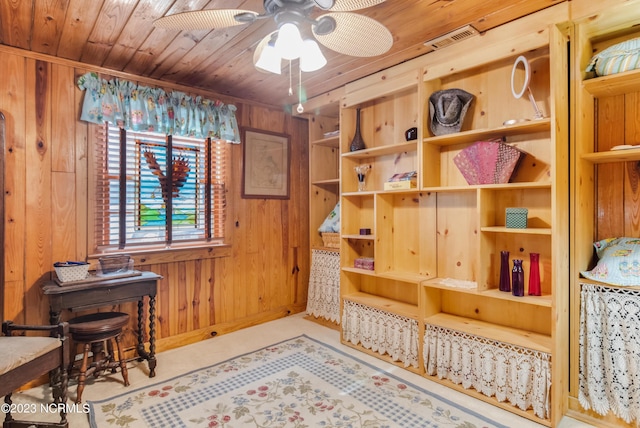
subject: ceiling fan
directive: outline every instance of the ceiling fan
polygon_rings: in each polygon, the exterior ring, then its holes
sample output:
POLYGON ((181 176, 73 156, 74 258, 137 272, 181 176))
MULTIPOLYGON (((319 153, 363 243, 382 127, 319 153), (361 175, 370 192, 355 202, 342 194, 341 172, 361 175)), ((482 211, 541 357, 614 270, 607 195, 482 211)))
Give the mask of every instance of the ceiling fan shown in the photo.
POLYGON ((379 22, 366 16, 350 12, 380 4, 386 0, 263 0, 264 12, 260 14, 254 11, 238 9, 210 9, 178 13, 157 19, 153 24, 159 27, 178 30, 217 29, 240 25, 247 25, 262 19, 274 19, 278 29, 265 37, 258 44, 254 56, 254 64, 258 68, 280 74, 282 59, 289 60, 300 58, 300 71, 314 71, 325 65, 326 61, 317 44, 312 40, 302 40, 300 30, 301 24, 309 24, 316 40, 326 47, 341 54, 360 57, 369 57, 383 54, 391 48, 394 39, 389 30, 379 22), (316 18, 311 17, 315 7, 328 12, 316 18))

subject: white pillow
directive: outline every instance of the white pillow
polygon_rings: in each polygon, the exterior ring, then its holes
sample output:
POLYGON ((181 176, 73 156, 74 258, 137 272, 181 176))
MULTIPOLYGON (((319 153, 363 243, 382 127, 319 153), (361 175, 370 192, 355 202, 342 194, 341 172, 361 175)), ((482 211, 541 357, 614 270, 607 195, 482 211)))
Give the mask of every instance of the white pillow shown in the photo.
POLYGON ((340 232, 340 202, 338 202, 328 215, 319 228, 318 231, 322 233, 336 233, 340 232))

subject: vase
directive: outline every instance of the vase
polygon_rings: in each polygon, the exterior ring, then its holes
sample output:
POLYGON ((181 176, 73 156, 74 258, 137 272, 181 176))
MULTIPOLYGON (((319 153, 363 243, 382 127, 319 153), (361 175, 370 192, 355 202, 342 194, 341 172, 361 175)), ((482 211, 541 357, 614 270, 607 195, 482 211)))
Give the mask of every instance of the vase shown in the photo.
POLYGON ((530 269, 528 294, 532 296, 540 296, 541 294, 540 280, 539 263, 539 253, 530 253, 530 269))
POLYGON ((503 250, 500 254, 501 259, 500 270, 500 276, 499 289, 500 291, 509 292, 511 291, 510 275, 509 268, 509 251, 503 250))
POLYGON ((366 188, 366 180, 365 182, 367 172, 370 168, 370 165, 359 165, 353 168, 356 172, 358 181, 358 191, 364 191, 366 188))
POLYGON ((512 294, 515 296, 524 296, 524 272, 522 266, 522 259, 514 259, 513 261, 512 278, 512 282, 511 286, 512 290, 512 294))
POLYGON ((360 108, 357 108, 356 113, 356 124, 355 133, 353 138, 350 144, 350 152, 361 150, 366 148, 365 144, 362 138, 360 128, 360 108))

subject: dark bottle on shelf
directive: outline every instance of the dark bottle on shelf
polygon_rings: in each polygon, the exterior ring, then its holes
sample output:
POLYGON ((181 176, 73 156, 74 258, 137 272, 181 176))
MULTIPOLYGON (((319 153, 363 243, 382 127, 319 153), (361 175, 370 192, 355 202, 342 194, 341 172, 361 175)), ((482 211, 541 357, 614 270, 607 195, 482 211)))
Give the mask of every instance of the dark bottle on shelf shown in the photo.
POLYGON ((356 122, 355 133, 353 138, 350 144, 350 151, 352 152, 360 150, 367 148, 366 147, 361 135, 360 126, 360 108, 357 108, 356 113, 356 122))
POLYGON ((499 286, 499 290, 505 292, 511 292, 511 281, 509 269, 509 251, 503 250, 501 253, 500 278, 499 286))
POLYGON ((524 272, 522 266, 522 259, 514 259, 513 262, 514 266, 512 272, 512 285, 511 283, 512 291, 513 296, 524 296, 524 272))

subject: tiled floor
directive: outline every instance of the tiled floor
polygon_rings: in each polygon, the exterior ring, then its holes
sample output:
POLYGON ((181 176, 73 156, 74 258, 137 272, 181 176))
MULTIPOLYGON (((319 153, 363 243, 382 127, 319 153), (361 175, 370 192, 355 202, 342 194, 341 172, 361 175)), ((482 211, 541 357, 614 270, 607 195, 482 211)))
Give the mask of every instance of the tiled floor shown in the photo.
MULTIPOLYGON (((379 366, 390 372, 395 372, 402 369, 340 344, 338 331, 305 319, 304 313, 292 316, 216 337, 202 342, 158 354, 157 376, 149 380, 146 362, 140 363, 134 362, 129 365, 130 387, 124 387, 119 373, 102 377, 88 384, 83 393, 83 401, 96 400, 116 395, 131 389, 159 382, 200 367, 208 366, 240 354, 252 351, 289 338, 304 334, 353 354, 358 358, 379 366)), ((418 375, 403 370, 402 377, 419 386, 454 401, 461 403, 468 408, 485 415, 510 427, 527 428, 539 428, 543 426, 526 419, 428 380, 418 375)), ((14 395, 14 403, 38 403, 38 409, 45 391, 45 387, 39 387, 14 395)), ((69 414, 70 428, 89 427, 88 417, 83 408, 80 406, 69 414)), ((565 428, 582 428, 591 426, 569 418, 564 418, 558 427, 565 428)), ((57 414, 45 415, 41 414, 13 416, 28 419, 57 421, 57 414)), ((69 404, 75 401, 75 381, 69 387, 69 404)))

